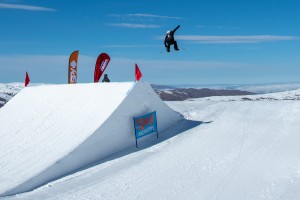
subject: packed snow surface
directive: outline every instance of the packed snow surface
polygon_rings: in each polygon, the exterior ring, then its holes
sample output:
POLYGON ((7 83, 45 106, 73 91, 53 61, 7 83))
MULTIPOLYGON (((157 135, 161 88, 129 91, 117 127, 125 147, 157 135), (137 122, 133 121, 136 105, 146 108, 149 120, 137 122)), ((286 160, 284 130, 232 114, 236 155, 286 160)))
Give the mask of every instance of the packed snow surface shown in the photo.
MULTIPOLYGON (((181 113, 186 119, 179 122, 161 133, 161 137, 145 148, 136 149, 132 148, 114 154, 111 158, 48 183, 32 191, 3 198, 5 199, 107 199, 111 200, 118 199, 165 199, 242 200, 263 200, 268 199, 295 200, 300 199, 300 102, 298 98, 300 94, 300 89, 290 92, 285 92, 268 95, 253 95, 249 97, 214 97, 178 102, 166 102, 173 109, 181 113)), ((1 129, 1 137, 13 137, 15 142, 8 144, 1 144, 1 154, 13 155, 16 148, 21 145, 26 145, 26 141, 18 141, 20 137, 3 134, 1 129)), ((21 161, 8 164, 1 161, 1 165, 9 164, 10 168, 5 168, 5 174, 18 169, 20 165, 25 165, 35 158, 30 157, 21 161)), ((54 144, 53 149, 68 148, 68 141, 64 141, 61 145, 54 144)), ((25 173, 36 173, 36 169, 28 165, 25 173)), ((17 126, 21 130, 24 126, 21 121, 17 121, 13 126, 17 126)), ((16 115, 23 110, 12 113, 6 113, 8 118, 16 115)), ((36 140, 37 145, 46 141, 54 138, 47 138, 43 140, 36 140)), ((8 183, 1 172, 0 182, 8 183)), ((15 177, 17 174, 8 174, 5 178, 15 177)), ((28 151, 42 151, 42 149, 28 149, 28 151)), ((61 126, 56 132, 61 132, 65 127, 61 126)), ((21 176, 26 176, 20 171, 16 171, 21 176)), ((39 158, 36 162, 43 162, 43 158, 39 158)), ((31 116, 33 121, 38 120, 35 116, 31 116)), ((0 188, 6 187, 2 183, 0 188)), ((86 127, 91 125, 82 125, 86 127)))
POLYGON ((133 117, 140 116, 156 110, 157 117, 161 119, 158 123, 158 130, 162 131, 181 119, 180 115, 168 107, 155 93, 148 83, 137 82, 139 83, 124 83, 59 85, 28 87, 21 91, 0 110, 0 136, 1 140, 0 151, 0 196, 6 196, 28 191, 59 177, 78 170, 90 164, 104 159, 119 151, 135 146, 135 140, 133 122, 133 117))

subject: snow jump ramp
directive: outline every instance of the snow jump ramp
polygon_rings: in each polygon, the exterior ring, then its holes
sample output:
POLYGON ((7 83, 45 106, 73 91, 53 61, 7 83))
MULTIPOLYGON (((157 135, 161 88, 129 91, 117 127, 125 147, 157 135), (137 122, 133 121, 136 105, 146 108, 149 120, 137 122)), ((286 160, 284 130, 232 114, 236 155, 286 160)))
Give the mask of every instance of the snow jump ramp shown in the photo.
POLYGON ((158 97, 149 84, 144 82, 127 83, 99 83, 64 85, 45 85, 25 88, 4 106, 0 110, 0 197, 7 196, 29 191, 52 180, 65 175, 129 147, 135 146, 133 118, 156 110, 158 122, 158 129, 160 133, 181 119, 181 115, 170 108, 158 97))

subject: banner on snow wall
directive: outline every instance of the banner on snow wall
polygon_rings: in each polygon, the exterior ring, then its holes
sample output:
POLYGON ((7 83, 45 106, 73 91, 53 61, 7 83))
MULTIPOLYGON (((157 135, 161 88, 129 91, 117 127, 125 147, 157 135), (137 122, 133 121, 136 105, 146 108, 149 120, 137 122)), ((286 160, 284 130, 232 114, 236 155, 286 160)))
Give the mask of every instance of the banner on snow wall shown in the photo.
POLYGON ((156 111, 138 117, 134 117, 134 125, 136 141, 136 148, 137 146, 137 139, 145 136, 152 133, 157 132, 157 138, 158 138, 157 119, 156 115, 156 111))

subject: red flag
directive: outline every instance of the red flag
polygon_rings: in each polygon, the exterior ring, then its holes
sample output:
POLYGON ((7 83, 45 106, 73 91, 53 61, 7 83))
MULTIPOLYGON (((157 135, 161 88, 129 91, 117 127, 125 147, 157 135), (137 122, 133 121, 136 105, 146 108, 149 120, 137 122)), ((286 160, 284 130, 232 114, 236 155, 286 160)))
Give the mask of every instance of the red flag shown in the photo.
POLYGON ((30 80, 29 76, 26 70, 25 84, 25 87, 29 84, 30 80))
POLYGON ((140 70, 139 69, 138 65, 136 63, 135 65, 135 80, 138 81, 139 81, 142 76, 142 74, 140 70))
POLYGON ((101 53, 98 57, 96 62, 94 74, 94 82, 97 83, 100 79, 100 78, 107 66, 110 60, 110 57, 105 53, 101 53))

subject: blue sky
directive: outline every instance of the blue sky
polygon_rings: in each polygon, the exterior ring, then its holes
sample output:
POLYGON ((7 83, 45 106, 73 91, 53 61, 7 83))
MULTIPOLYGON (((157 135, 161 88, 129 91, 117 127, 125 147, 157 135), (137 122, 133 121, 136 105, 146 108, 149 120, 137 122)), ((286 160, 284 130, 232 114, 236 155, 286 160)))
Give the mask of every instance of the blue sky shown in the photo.
POLYGON ((0 0, 0 82, 4 83, 13 82, 24 82, 26 69, 33 83, 67 83, 67 69, 69 56, 74 50, 79 50, 78 73, 78 82, 84 83, 93 82, 94 66, 99 53, 105 52, 110 55, 111 61, 106 71, 112 81, 134 81, 134 63, 138 64, 143 75, 142 80, 152 83, 165 84, 238 84, 285 82, 300 82, 300 0, 188 0, 182 1, 160 0, 112 0, 108 1, 96 0, 85 1, 81 0, 0 0), (176 53, 172 48, 170 53, 166 54, 163 42, 166 31, 174 28, 178 25, 182 25, 174 35, 181 50, 176 53))

